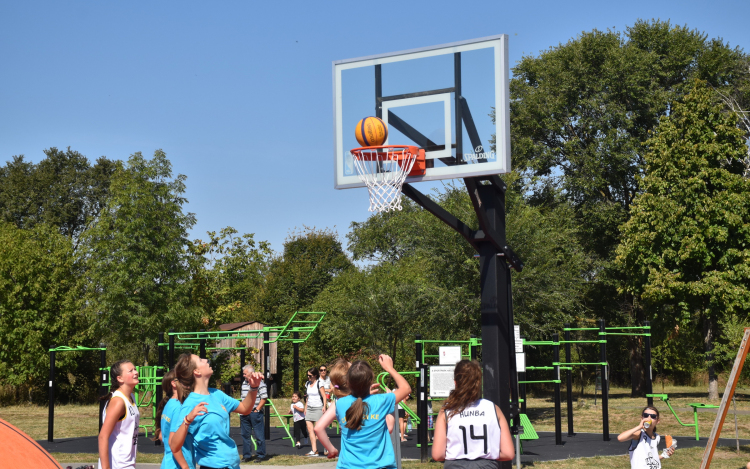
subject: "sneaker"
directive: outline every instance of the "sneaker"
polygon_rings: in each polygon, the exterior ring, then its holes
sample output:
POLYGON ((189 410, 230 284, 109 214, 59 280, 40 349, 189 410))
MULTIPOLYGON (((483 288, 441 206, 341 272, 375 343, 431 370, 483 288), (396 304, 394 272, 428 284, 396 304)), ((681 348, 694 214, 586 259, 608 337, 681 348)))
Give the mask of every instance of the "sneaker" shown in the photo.
POLYGON ((311 451, 304 456, 314 457, 318 457, 319 455, 315 452, 311 451))
POLYGON ((242 460, 242 462, 248 463, 251 462, 252 458, 253 457, 244 457, 242 460))
POLYGON ((258 464, 262 462, 263 460, 263 458, 258 458, 253 461, 256 464, 258 464))
POLYGON ((324 455, 327 456, 328 454, 328 450, 324 450, 324 455))
POLYGON ((295 448, 301 448, 301 443, 299 442, 297 442, 295 446, 297 447, 295 448))

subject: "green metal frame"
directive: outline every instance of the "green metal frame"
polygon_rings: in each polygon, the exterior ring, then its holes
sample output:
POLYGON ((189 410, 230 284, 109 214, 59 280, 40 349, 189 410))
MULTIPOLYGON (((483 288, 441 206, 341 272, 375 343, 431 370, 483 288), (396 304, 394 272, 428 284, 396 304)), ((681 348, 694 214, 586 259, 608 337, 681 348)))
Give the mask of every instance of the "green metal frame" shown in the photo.
MULTIPOLYGON (((379 384, 381 390, 385 392, 390 392, 390 389, 386 386, 385 381, 386 377, 391 376, 386 372, 381 372, 376 378, 376 383, 379 384)), ((414 424, 418 425, 421 421, 415 412, 414 412, 404 403, 402 402, 398 404, 407 413, 414 423, 414 424)), ((410 371, 406 372, 397 372, 401 375, 418 375, 421 373, 418 371, 410 371)))
POLYGON ((94 348, 79 346, 72 347, 66 346, 59 346, 55 348, 51 348, 47 351, 52 352, 78 351, 106 351, 106 347, 94 347, 94 348))
POLYGON ((687 405, 693 408, 694 423, 692 424, 682 422, 678 415, 672 407, 667 394, 647 394, 647 397, 658 398, 665 402, 672 413, 680 425, 687 427, 695 427, 695 433, 696 441, 699 441, 699 429, 697 412, 698 408, 718 408, 721 406, 699 403, 692 403, 687 405))

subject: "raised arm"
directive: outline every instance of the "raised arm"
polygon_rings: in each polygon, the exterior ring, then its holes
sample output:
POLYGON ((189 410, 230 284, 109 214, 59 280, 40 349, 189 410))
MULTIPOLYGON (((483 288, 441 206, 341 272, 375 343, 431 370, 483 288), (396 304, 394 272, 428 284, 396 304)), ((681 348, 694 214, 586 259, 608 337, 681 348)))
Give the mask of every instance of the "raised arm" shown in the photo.
POLYGON ((392 358, 386 354, 381 354, 378 359, 380 364, 384 371, 388 372, 398 388, 394 391, 396 403, 400 402, 406 398, 411 392, 411 388, 406 379, 397 372, 394 367, 392 358))
POLYGON ((254 407, 255 402, 258 390, 263 378, 262 373, 256 372, 250 374, 248 382, 251 388, 247 395, 240 403, 234 411, 242 415, 246 415, 251 413, 254 407))
POLYGON ((647 419, 643 418, 638 426, 637 426, 625 431, 618 435, 618 441, 623 442, 629 440, 638 440, 640 437, 640 432, 643 428, 644 424, 647 419))

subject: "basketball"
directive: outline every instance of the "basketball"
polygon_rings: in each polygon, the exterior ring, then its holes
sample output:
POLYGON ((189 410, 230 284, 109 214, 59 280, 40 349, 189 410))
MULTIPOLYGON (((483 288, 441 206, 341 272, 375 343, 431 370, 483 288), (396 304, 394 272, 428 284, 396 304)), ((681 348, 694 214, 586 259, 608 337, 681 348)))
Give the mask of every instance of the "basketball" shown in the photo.
POLYGON ((380 146, 387 140, 388 132, 386 124, 380 119, 376 117, 366 117, 358 122, 355 132, 356 139, 362 147, 370 146, 380 146))

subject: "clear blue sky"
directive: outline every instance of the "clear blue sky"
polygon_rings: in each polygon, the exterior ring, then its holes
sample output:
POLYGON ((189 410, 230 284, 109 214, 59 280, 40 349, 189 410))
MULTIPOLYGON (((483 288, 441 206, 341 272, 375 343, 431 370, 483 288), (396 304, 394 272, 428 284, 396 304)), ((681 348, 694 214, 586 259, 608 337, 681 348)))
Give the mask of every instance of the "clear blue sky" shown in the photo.
POLYGON ((335 228, 343 238, 351 222, 367 219, 367 195, 365 189, 333 190, 332 61, 500 34, 509 34, 511 66, 522 57, 568 41, 583 31, 612 28, 622 30, 639 19, 661 18, 694 28, 748 50, 750 46, 750 1, 711 1, 550 2, 462 1, 299 2, 295 1, 155 1, 5 1, 0 4, 0 162, 21 154, 33 162, 41 160, 45 147, 73 148, 93 160, 102 155, 121 160, 138 151, 150 157, 158 147, 165 150, 177 173, 187 174, 189 209, 199 218, 191 237, 205 237, 205 231, 231 226, 270 242, 277 251, 290 231, 307 226, 335 228))

